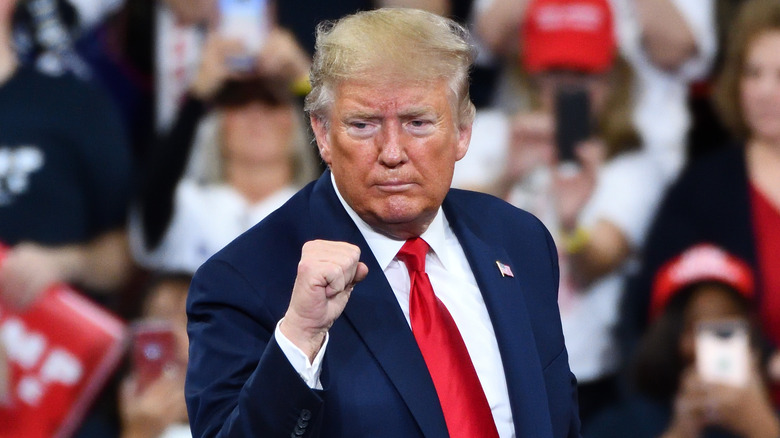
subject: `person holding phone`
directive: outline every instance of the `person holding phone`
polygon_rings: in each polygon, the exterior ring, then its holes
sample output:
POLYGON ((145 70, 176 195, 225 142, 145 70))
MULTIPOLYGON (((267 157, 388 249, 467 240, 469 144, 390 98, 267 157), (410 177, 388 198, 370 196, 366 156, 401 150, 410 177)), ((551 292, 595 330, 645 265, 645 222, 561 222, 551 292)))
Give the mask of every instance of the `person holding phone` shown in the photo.
POLYGON ((155 273, 147 288, 141 319, 134 324, 130 374, 123 381, 119 396, 120 415, 122 422, 121 438, 190 438, 191 434, 187 422, 186 406, 183 393, 185 369, 188 360, 185 303, 191 277, 188 273, 155 273))
POLYGON ((746 262, 711 244, 694 245, 665 264, 655 276, 649 314, 651 325, 639 345, 631 363, 632 396, 620 406, 613 407, 595 420, 588 436, 606 438, 631 436, 638 438, 689 438, 710 437, 769 438, 780 436, 780 422, 770 400, 766 374, 762 372, 761 337, 757 324, 756 293, 753 272, 746 262))
POLYGON ((531 1, 526 12, 522 38, 522 59, 534 105, 531 111, 522 111, 513 117, 508 155, 496 192, 508 201, 537 215, 551 231, 558 245, 561 267, 560 309, 573 371, 577 377, 583 430, 587 431, 588 421, 596 411, 618 397, 616 377, 620 364, 613 328, 616 322, 624 278, 636 251, 642 244, 646 228, 663 189, 661 173, 643 146, 631 120, 634 84, 633 70, 618 55, 614 36, 612 10, 606 1, 589 0, 569 3, 589 12, 594 21, 586 26, 579 22, 583 17, 546 1, 531 1))

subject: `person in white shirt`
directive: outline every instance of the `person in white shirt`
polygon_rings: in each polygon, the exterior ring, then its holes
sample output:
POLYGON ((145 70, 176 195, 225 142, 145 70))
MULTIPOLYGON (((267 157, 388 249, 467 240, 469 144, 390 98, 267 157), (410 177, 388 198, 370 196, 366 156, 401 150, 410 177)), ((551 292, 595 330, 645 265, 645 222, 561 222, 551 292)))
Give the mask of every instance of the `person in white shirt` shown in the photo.
MULTIPOLYGON (((649 152, 648 157, 655 161, 665 184, 671 183, 686 162, 688 131, 691 125, 691 117, 687 104, 690 84, 708 78, 717 52, 717 38, 714 0, 607 0, 614 16, 613 29, 620 55, 628 61, 636 76, 634 91, 636 104, 630 113, 642 139, 642 148, 649 152)), ((480 154, 467 158, 469 169, 464 161, 460 175, 456 174, 456 179, 461 186, 486 188, 496 183, 496 176, 489 166, 501 161, 506 152, 511 122, 508 117, 500 117, 500 113, 511 113, 528 108, 531 104, 522 86, 520 59, 523 55, 521 32, 528 8, 535 4, 546 4, 562 8, 577 8, 595 2, 588 0, 479 0, 482 5, 476 18, 475 32, 492 53, 499 55, 507 67, 500 90, 495 97, 494 108, 478 115, 477 120, 485 118, 483 135, 479 141, 480 154)))
POLYGON ((630 66, 620 58, 612 29, 614 18, 607 0, 564 2, 570 7, 562 7, 560 2, 548 1, 532 2, 523 29, 523 60, 538 105, 533 112, 520 112, 514 116, 511 140, 496 192, 511 203, 536 215, 551 231, 560 251, 561 279, 559 305, 572 370, 577 377, 581 420, 586 434, 589 422, 601 409, 616 401, 620 394, 617 376, 621 363, 614 331, 625 278, 632 266, 664 188, 664 174, 650 151, 645 150, 632 118, 634 74, 630 66), (585 128, 569 141, 566 134, 582 118, 585 128), (566 118, 567 111, 572 112, 578 108, 578 113, 566 118))

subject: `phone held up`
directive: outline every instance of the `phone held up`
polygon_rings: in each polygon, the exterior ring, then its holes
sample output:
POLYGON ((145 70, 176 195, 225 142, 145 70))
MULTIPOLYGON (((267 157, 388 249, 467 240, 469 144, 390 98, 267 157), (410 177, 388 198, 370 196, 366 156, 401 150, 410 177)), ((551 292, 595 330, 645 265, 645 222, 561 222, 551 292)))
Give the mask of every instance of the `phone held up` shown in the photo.
POLYGON ((746 321, 738 319, 725 319, 721 320, 704 322, 697 325, 695 334, 696 366, 697 370, 702 379, 706 382, 723 384, 740 387, 746 386, 749 378, 750 356, 750 346, 748 325, 746 321))
POLYGON ((576 151, 577 145, 591 137, 591 115, 589 94, 585 88, 575 87, 577 88, 562 88, 556 93, 555 100, 555 140, 557 148, 557 154, 559 163, 564 166, 576 166, 578 162, 576 151))
POLYGON ((173 326, 165 321, 153 320, 155 321, 141 321, 133 324, 132 329, 133 336, 132 353, 132 364, 137 380, 136 392, 140 393, 167 371, 174 369, 179 365, 177 355, 176 338, 173 326))
POLYGON ((229 59, 230 66, 234 71, 243 72, 250 72, 254 67, 256 59, 270 32, 271 25, 269 0, 218 0, 220 17, 219 31, 223 37, 240 41, 244 46, 245 52, 238 56, 234 56, 229 59))

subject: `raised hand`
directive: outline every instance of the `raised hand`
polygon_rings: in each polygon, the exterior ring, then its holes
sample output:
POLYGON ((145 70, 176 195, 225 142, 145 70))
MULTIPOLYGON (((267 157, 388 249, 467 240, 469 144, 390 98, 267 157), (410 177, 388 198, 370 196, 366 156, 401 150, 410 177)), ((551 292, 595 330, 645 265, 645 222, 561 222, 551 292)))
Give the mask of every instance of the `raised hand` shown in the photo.
POLYGON ((334 322, 341 314, 355 285, 366 277, 368 270, 367 266, 359 260, 361 251, 357 246, 344 242, 316 240, 304 244, 290 303, 280 328, 282 333, 312 360, 321 347, 327 332, 334 322))

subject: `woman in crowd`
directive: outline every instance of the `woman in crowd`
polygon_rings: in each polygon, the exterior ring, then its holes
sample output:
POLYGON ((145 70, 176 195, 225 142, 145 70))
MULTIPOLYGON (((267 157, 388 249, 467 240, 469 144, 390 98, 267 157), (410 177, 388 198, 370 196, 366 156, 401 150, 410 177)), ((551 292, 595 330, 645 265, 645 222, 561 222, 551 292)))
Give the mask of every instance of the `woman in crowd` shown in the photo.
POLYGON ((655 278, 649 315, 651 325, 639 344, 631 369, 635 391, 623 404, 615 406, 597 418, 587 436, 604 438, 632 436, 638 438, 699 438, 732 437, 747 438, 776 437, 780 432, 780 425, 769 397, 765 376, 760 365, 762 336, 758 333, 755 306, 756 295, 752 270, 745 262, 710 244, 699 244, 689 249, 662 267, 655 278), (708 348, 707 326, 713 329, 721 341, 729 343, 731 354, 708 348))
POLYGON ((667 194, 649 233, 641 270, 631 282, 626 297, 622 334, 626 334, 626 349, 628 355, 646 327, 652 279, 663 262, 696 242, 707 241, 715 243, 748 263, 756 271, 762 331, 776 348, 780 343, 780 272, 777 268, 777 261, 780 257, 780 3, 772 0, 752 0, 745 3, 733 27, 723 72, 719 80, 716 101, 725 121, 741 139, 741 144, 720 150, 691 163, 667 194))
POLYGON ((139 213, 131 224, 131 243, 136 260, 143 266, 152 269, 195 271, 202 262, 286 201, 295 191, 298 184, 308 181, 313 167, 305 165, 312 155, 306 148, 307 144, 289 81, 307 70, 309 61, 288 32, 277 29, 271 34, 258 60, 257 71, 249 74, 233 72, 230 67, 231 57, 241 54, 241 45, 212 34, 206 43, 202 65, 170 134, 156 149, 140 193, 139 213), (217 108, 203 122, 204 127, 197 137, 198 128, 211 103, 217 108))
MULTIPOLYGON (((544 7, 547 24, 553 28, 560 19, 578 23, 580 27, 587 28, 603 4, 608 4, 614 15, 613 28, 605 31, 616 35, 621 54, 631 66, 635 74, 635 105, 629 111, 643 140, 642 148, 650 151, 653 158, 658 161, 663 178, 668 182, 678 174, 685 160, 686 133, 690 125, 691 119, 686 101, 690 84, 706 78, 716 51, 715 1, 656 0, 492 0, 480 9, 476 23, 476 33, 493 53, 502 55, 512 66, 517 53, 523 56, 522 37, 527 20, 524 16, 533 8, 544 7)), ((516 108, 516 99, 507 102, 505 89, 496 97, 497 105, 516 108)), ((547 44, 556 45, 555 40, 549 40, 547 44)))
POLYGON ((588 421, 602 407, 616 399, 619 394, 616 375, 620 365, 613 333, 625 274, 635 250, 641 245, 645 230, 663 188, 663 179, 653 160, 641 148, 642 144, 631 120, 633 77, 631 68, 617 56, 611 11, 606 2, 593 2, 600 5, 598 24, 579 28, 575 22, 563 20, 558 27, 544 25, 544 9, 533 4, 527 12, 523 38, 523 62, 533 89, 538 91, 538 111, 518 113, 514 118, 512 138, 498 193, 510 202, 535 214, 550 229, 558 247, 561 261, 561 284, 559 298, 563 328, 572 369, 577 378, 583 430, 587 430, 588 421), (586 101, 574 122, 590 117, 592 121, 579 138, 573 166, 556 148, 556 128, 570 128, 571 121, 557 120, 565 96, 583 96, 586 101))

